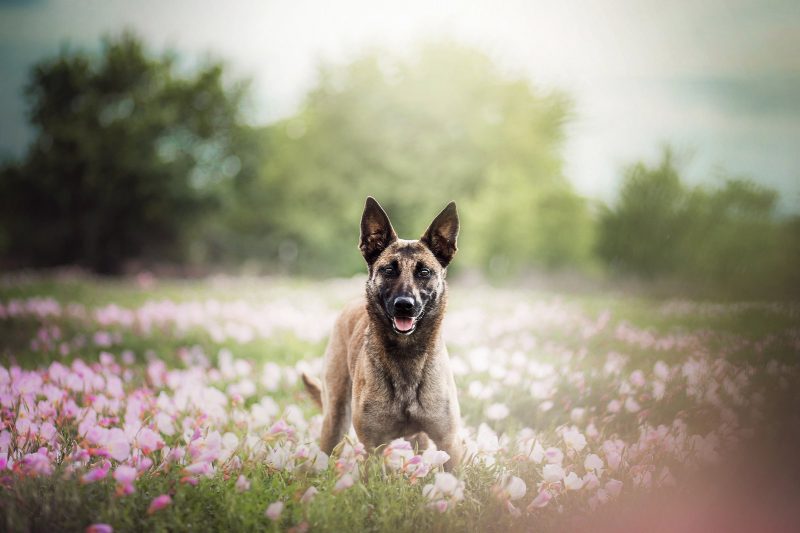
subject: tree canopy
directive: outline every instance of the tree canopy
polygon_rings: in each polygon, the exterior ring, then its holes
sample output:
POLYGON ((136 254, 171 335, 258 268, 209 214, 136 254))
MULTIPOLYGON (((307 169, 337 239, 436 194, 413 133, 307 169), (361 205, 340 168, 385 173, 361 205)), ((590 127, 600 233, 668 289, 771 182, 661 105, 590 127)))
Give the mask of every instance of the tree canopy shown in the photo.
POLYGON ((66 51, 54 59, 46 60, 34 66, 26 92, 36 136, 23 162, 5 167, 0 178, 0 215, 7 233, 6 246, 16 259, 41 265, 76 263, 103 272, 117 272, 124 260, 147 254, 163 256, 165 260, 181 260, 180 247, 184 233, 200 214, 213 207, 217 186, 237 173, 240 167, 233 144, 239 124, 238 110, 241 91, 224 87, 222 64, 209 64, 188 75, 181 74, 172 56, 151 57, 137 38, 127 34, 117 39, 105 41, 100 55, 66 51))

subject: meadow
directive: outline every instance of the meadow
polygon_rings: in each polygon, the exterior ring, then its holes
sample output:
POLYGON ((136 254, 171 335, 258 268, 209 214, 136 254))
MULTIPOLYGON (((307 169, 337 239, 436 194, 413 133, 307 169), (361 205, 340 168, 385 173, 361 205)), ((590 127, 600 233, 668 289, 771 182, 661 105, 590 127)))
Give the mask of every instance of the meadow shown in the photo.
POLYGON ((643 530, 641 522, 669 509, 672 520, 708 497, 731 508, 723 515, 703 518, 718 526, 746 507, 748 518, 770 516, 778 530, 797 493, 796 458, 800 341, 800 305, 795 303, 717 302, 654 298, 619 292, 554 293, 521 288, 496 288, 453 279, 444 331, 458 385, 468 452, 466 462, 451 474, 441 469, 447 454, 396 441, 369 457, 353 437, 328 457, 317 448, 322 416, 301 387, 300 371, 319 375, 324 345, 339 307, 362 292, 363 278, 315 281, 280 278, 213 278, 191 281, 164 280, 145 275, 125 280, 73 276, 13 275, 0 281, 0 528, 7 531, 376 531, 643 530))

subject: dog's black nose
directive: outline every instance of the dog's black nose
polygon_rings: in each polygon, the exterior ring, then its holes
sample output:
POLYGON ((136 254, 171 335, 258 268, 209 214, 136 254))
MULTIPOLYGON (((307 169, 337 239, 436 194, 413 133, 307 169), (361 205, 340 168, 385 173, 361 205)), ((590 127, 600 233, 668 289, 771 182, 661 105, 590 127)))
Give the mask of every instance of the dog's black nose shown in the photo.
POLYGON ((396 297, 393 303, 395 313, 401 313, 407 315, 412 314, 414 307, 414 299, 406 296, 396 297))

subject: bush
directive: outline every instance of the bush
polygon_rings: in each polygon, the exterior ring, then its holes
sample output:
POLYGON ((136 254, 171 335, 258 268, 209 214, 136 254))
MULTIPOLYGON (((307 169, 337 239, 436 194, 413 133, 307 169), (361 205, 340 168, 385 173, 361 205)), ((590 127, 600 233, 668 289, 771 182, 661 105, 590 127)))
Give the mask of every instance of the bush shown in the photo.
POLYGON ((652 168, 639 162, 627 169, 619 198, 614 206, 605 208, 599 219, 598 253, 610 269, 619 273, 633 274, 648 279, 671 279, 738 297, 777 296, 798 295, 798 240, 798 222, 782 220, 776 214, 777 193, 742 179, 727 179, 717 188, 688 187, 682 182, 672 154, 667 149, 659 166, 652 168))

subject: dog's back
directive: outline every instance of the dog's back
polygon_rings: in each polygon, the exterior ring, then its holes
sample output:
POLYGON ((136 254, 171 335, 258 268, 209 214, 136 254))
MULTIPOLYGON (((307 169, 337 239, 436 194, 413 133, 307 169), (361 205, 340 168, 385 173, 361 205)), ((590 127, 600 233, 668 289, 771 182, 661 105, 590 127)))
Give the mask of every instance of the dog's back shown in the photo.
MULTIPOLYGON (((302 378, 307 389, 317 404, 325 410, 324 401, 326 383, 339 384, 351 386, 350 379, 351 371, 360 353, 369 324, 365 301, 363 297, 348 303, 337 317, 324 356, 325 363, 323 381, 303 373, 302 378)), ((343 395, 345 391, 341 390, 329 391, 334 396, 343 395)))

